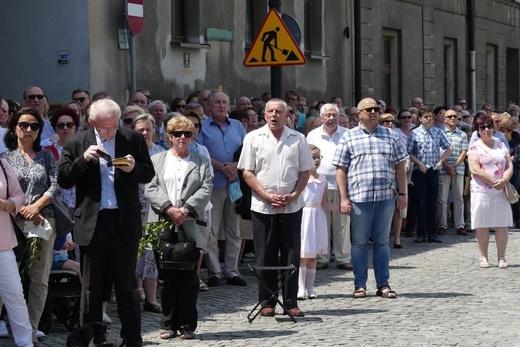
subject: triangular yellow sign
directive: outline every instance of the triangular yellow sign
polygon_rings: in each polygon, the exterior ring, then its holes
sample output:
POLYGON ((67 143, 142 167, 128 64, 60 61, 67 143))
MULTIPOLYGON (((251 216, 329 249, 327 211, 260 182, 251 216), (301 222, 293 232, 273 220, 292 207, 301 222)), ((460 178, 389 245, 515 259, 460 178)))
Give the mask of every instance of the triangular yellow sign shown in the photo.
POLYGON ((271 9, 269 12, 244 61, 244 65, 249 67, 264 66, 300 65, 306 63, 306 58, 293 38, 285 24, 278 13, 275 9, 271 9))

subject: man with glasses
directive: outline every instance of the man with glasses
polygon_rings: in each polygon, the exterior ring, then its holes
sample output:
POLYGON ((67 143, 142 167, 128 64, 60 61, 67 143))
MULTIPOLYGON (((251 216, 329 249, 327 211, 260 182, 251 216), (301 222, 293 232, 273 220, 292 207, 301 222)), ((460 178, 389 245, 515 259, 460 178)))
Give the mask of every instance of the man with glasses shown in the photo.
POLYGON ((211 231, 213 235, 211 243, 207 250, 206 263, 208 270, 208 286, 213 287, 219 286, 221 274, 219 259, 218 242, 219 238, 225 240, 224 273, 228 284, 238 286, 247 286, 246 282, 240 275, 238 269, 238 259, 242 241, 240 237, 238 222, 236 216, 235 206, 230 198, 229 185, 238 179, 237 163, 234 159, 234 154, 241 145, 246 133, 244 127, 240 121, 228 118, 229 106, 229 96, 220 91, 215 91, 208 96, 211 116, 202 122, 202 128, 196 140, 208 149, 214 171, 213 186, 211 201, 213 207, 211 213, 211 231))
POLYGON ((389 287, 389 260, 390 256, 389 237, 394 208, 405 209, 407 204, 406 189, 405 161, 408 157, 404 146, 398 135, 392 130, 378 124, 380 108, 374 99, 364 98, 358 105, 360 121, 359 126, 346 132, 339 143, 332 162, 337 168, 336 176, 340 199, 340 213, 349 214, 351 219, 352 260, 354 275, 354 298, 366 297, 368 273, 368 257, 369 239, 372 238, 373 246, 374 271, 378 296, 385 298, 396 298, 396 293, 389 287))
POLYGON ((145 96, 147 101, 147 105, 146 106, 152 101, 152 98, 150 90, 142 87, 136 90, 136 92, 140 92, 141 93, 145 96))
POLYGON ((468 235, 465 230, 464 209, 463 193, 464 189, 464 176, 465 166, 464 159, 468 150, 468 144, 467 135, 457 127, 457 120, 461 116, 455 111, 450 108, 444 115, 446 126, 444 130, 446 137, 451 144, 454 150, 446 159, 442 164, 440 171, 439 184, 439 208, 438 235, 445 235, 448 225, 448 205, 450 185, 453 193, 453 207, 454 225, 458 235, 468 235))
POLYGON ((75 89, 72 93, 71 98, 79 104, 81 111, 81 117, 83 118, 85 115, 85 111, 86 107, 91 101, 90 94, 88 90, 79 88, 75 89))
MULTIPOLYGON (((320 115, 322 122, 321 126, 308 133, 307 142, 317 146, 320 150, 323 156, 320 167, 317 169, 318 174, 322 175, 326 178, 328 186, 328 200, 335 204, 339 204, 340 200, 336 178, 336 168, 332 163, 334 155, 340 140, 348 129, 338 126, 339 108, 335 103, 329 103, 322 106, 320 110, 320 115)), ((330 260, 330 237, 332 232, 334 253, 338 269, 349 270, 353 269, 351 262, 350 221, 350 216, 331 211, 324 210, 327 222, 328 240, 327 253, 318 255, 316 267, 318 270, 328 268, 330 260)))
POLYGON ((467 108, 467 103, 465 98, 461 97, 459 97, 457 101, 457 105, 458 105, 463 109, 461 110, 466 110, 467 108))
POLYGON ((47 96, 43 93, 42 89, 36 86, 31 86, 24 91, 23 95, 23 99, 22 106, 26 106, 31 107, 38 110, 44 121, 44 126, 41 135, 41 145, 46 146, 51 144, 51 137, 56 134, 50 123, 48 116, 48 103, 47 96))
POLYGON ((138 183, 149 183, 155 174, 148 152, 147 145, 141 134, 132 130, 118 127, 121 112, 118 104, 108 98, 94 102, 91 108, 89 120, 92 126, 89 130, 75 134, 68 139, 63 149, 58 170, 58 182, 61 187, 68 188, 76 187, 75 230, 76 242, 80 247, 82 272, 84 276, 82 291, 82 324, 102 321, 102 291, 107 271, 111 275, 114 281, 118 306, 118 313, 121 323, 121 335, 125 340, 127 346, 142 346, 140 306, 136 291, 137 287, 135 273, 138 245, 141 234, 141 221, 138 183), (113 166, 109 159, 123 157, 128 161, 126 166, 113 166))
POLYGON ((437 235, 437 209, 439 182, 439 171, 447 157, 453 152, 453 148, 447 138, 444 132, 438 128, 433 126, 433 113, 430 107, 423 107, 419 109, 419 120, 422 124, 411 131, 407 143, 407 150, 411 160, 415 164, 412 175, 412 180, 416 189, 418 201, 418 236, 414 242, 417 243, 427 242, 443 243, 437 235), (440 151, 441 147, 444 151, 441 157, 440 151))

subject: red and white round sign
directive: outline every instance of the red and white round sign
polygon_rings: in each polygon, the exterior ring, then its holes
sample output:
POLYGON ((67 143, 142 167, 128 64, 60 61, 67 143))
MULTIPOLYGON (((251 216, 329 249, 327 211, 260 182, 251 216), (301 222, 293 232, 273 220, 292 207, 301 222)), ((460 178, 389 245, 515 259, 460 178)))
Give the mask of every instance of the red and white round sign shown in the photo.
POLYGON ((142 29, 144 21, 144 13, 143 0, 127 0, 127 18, 129 27, 132 34, 136 35, 140 33, 142 29))

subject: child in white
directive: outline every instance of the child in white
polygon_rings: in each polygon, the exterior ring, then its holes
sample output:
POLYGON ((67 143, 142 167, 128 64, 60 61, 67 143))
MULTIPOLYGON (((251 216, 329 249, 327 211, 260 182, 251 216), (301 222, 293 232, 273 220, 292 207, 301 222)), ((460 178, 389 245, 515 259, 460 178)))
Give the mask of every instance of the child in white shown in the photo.
POLYGON ((310 151, 315 164, 315 168, 311 170, 310 176, 307 185, 302 194, 306 204, 303 209, 301 231, 301 247, 299 277, 299 288, 297 296, 298 300, 303 300, 307 298, 314 299, 318 297, 314 289, 314 284, 316 272, 316 254, 325 254, 327 251, 328 238, 326 218, 323 208, 333 211, 339 211, 339 208, 328 201, 327 194, 327 182, 325 177, 317 174, 317 170, 321 162, 321 156, 320 149, 314 145, 309 145, 310 151))

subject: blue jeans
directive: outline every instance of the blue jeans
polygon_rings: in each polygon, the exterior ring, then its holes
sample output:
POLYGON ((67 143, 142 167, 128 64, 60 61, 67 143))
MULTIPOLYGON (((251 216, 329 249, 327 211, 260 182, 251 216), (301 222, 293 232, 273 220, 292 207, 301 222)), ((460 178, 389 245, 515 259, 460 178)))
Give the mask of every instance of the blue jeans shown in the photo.
POLYGON ((439 171, 430 168, 425 174, 421 173, 419 170, 415 170, 412 175, 412 180, 416 189, 418 205, 418 237, 431 237, 437 235, 437 206, 439 194, 438 192, 439 188, 439 171))
POLYGON ((389 240, 389 236, 393 214, 395 207, 395 198, 375 202, 352 203, 352 211, 350 212, 351 222, 351 228, 352 248, 351 248, 355 287, 362 287, 366 288, 366 284, 368 275, 368 248, 370 235, 372 236, 373 246, 373 265, 376 282, 378 288, 383 285, 388 285, 389 275, 389 261, 390 255, 389 240))

